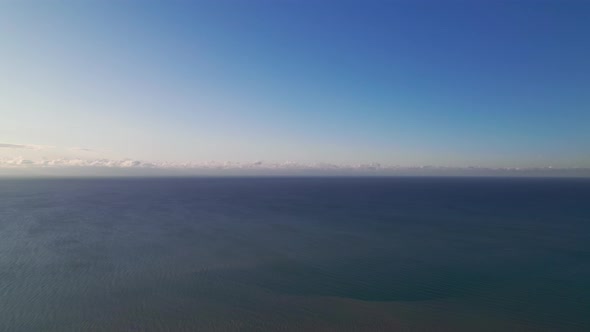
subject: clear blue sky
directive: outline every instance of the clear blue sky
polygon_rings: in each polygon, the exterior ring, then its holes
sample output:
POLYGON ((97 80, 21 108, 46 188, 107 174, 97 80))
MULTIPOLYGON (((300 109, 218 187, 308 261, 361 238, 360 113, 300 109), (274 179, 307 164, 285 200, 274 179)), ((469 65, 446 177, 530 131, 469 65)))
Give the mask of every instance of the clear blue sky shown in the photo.
POLYGON ((0 144, 0 157, 53 158, 128 158, 169 162, 202 161, 277 161, 348 163, 376 162, 409 166, 418 165, 508 167, 590 167, 590 1, 502 1, 427 1, 229 0, 203 1, 9 1, 0 2, 0 144))

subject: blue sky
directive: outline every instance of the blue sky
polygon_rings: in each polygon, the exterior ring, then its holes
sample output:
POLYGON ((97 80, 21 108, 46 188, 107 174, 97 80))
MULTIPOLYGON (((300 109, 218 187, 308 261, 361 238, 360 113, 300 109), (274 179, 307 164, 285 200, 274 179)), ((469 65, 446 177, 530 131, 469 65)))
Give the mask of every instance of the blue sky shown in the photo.
POLYGON ((456 167, 590 167, 590 1, 425 1, 231 0, 209 1, 24 1, 0 1, 0 115, 0 160, 83 159, 136 160, 171 163, 202 162, 276 162, 355 164, 372 162, 406 166, 432 165, 456 167))

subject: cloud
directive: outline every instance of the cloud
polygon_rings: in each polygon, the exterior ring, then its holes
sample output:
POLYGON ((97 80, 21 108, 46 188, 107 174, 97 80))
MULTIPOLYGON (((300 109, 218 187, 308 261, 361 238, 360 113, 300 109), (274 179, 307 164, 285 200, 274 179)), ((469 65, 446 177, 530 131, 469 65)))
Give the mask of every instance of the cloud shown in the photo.
POLYGON ((525 168, 450 167, 438 166, 408 166, 386 165, 375 163, 349 164, 281 162, 265 162, 261 161, 251 162, 214 161, 206 162, 150 162, 128 159, 117 160, 113 159, 84 159, 78 158, 42 159, 34 160, 19 157, 0 159, 0 169, 7 170, 40 171, 44 170, 59 172, 68 176, 73 170, 91 176, 105 174, 146 175, 274 175, 292 175, 365 176, 573 176, 590 177, 590 168, 557 168, 547 167, 525 168))
POLYGON ((0 167, 5 166, 3 167, 20 166, 31 165, 35 165, 35 161, 27 159, 21 158, 23 157, 19 157, 17 158, 0 160, 0 167))
MULTIPOLYGON (((24 144, 18 144, 4 143, 0 143, 0 149, 4 148, 7 149, 15 149, 36 150, 53 149, 57 147, 53 146, 46 145, 24 144)), ((97 150, 89 148, 79 147, 70 147, 68 148, 63 148, 70 151, 81 152, 99 152, 104 150, 97 150)))
MULTIPOLYGON (((101 167, 118 168, 151 167, 151 163, 145 163, 140 161, 127 159, 123 160, 99 159, 79 159, 77 158, 73 159, 61 158, 59 159, 44 159, 35 161, 32 166, 48 168, 56 168, 79 167, 101 167)), ((2 161, 0 161, 0 168, 2 165, 2 161)))
POLYGON ((68 149, 71 151, 88 152, 95 152, 95 150, 87 148, 77 147, 73 147, 68 149))
POLYGON ((17 149, 19 149, 40 150, 49 148, 53 148, 53 146, 36 145, 26 144, 18 144, 0 143, 0 148, 17 149))

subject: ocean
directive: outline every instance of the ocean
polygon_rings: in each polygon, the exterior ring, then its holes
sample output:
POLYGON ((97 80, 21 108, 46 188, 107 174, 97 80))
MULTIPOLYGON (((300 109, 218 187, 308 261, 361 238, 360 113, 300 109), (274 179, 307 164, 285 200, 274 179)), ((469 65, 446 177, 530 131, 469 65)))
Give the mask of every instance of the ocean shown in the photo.
POLYGON ((526 178, 443 178, 427 177, 367 178, 194 178, 0 179, 0 331, 431 331, 590 331, 590 179, 526 178))

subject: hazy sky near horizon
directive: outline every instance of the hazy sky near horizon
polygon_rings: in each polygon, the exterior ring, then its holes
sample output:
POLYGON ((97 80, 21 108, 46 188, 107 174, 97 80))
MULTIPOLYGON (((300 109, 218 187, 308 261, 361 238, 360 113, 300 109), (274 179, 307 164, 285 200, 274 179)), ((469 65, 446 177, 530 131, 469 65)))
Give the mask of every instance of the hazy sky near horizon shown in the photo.
POLYGON ((265 161, 323 162, 348 164, 373 162, 409 166, 418 165, 506 167, 590 167, 590 1, 545 1, 344 1, 314 0, 122 1, 4 1, 0 2, 0 158, 34 158, 130 159, 175 162, 228 161, 244 162, 265 161))

